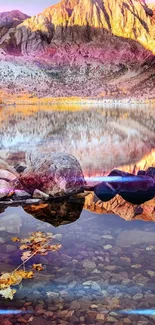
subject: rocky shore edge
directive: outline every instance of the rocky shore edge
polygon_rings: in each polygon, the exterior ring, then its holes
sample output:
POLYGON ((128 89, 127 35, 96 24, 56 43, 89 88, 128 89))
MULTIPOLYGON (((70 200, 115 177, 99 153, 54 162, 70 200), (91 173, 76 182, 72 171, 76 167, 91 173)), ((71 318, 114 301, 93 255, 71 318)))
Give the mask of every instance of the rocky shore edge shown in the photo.
POLYGON ((75 199, 83 198, 92 192, 93 192, 97 199, 106 202, 111 200, 118 195, 124 200, 134 205, 139 205, 154 198, 155 194, 155 168, 151 167, 146 170, 138 171, 137 175, 115 169, 105 178, 105 180, 94 186, 88 186, 84 178, 81 166, 74 156, 64 153, 42 155, 35 153, 30 153, 28 166, 20 164, 13 167, 9 166, 4 160, 0 159, 0 205, 5 204, 9 206, 15 204, 19 205, 23 203, 30 204, 51 201, 60 201, 72 197, 75 199))

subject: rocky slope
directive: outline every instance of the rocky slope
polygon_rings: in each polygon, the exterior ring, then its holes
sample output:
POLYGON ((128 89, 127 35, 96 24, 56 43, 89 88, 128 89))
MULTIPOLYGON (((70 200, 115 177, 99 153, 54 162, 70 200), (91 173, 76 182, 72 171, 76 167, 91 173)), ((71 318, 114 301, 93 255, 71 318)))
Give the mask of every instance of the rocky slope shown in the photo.
POLYGON ((53 42, 60 43, 68 42, 74 44, 78 42, 85 43, 93 42, 101 47, 107 45, 103 42, 113 43, 116 39, 111 36, 113 35, 121 37, 125 39, 132 39, 139 43, 147 49, 154 51, 154 41, 152 31, 151 16, 152 18, 153 13, 152 9, 148 8, 144 1, 136 0, 116 0, 108 0, 104 1, 100 0, 63 0, 55 5, 48 8, 40 14, 27 19, 14 30, 8 31, 1 40, 0 44, 10 51, 10 41, 12 44, 12 50, 18 49, 20 53, 27 54, 46 49, 48 44, 52 45, 53 42))
POLYGON ((100 0, 62 0, 57 4, 48 8, 41 13, 25 20, 16 26, 12 25, 11 28, 4 30, 0 28, 1 37, 0 38, 1 58, 0 67, 3 78, 0 82, 0 86, 8 92, 10 90, 18 93, 22 91, 42 97, 67 96, 132 96, 138 97, 142 94, 145 97, 154 97, 154 75, 155 71, 154 50, 155 46, 154 31, 154 10, 148 7, 144 1, 138 0, 108 0, 104 1, 100 0), (35 86, 40 79, 40 74, 43 85, 41 89, 35 86), (24 73, 21 66, 26 64, 28 69, 24 73), (33 69, 35 77, 29 78, 33 69), (21 56, 19 61, 12 55, 21 56), (9 76, 12 75, 9 85, 9 76), (11 54, 10 58, 7 54, 11 54))
POLYGON ((0 12, 0 38, 6 34, 11 28, 15 28, 19 25, 24 21, 29 18, 29 16, 23 13, 18 10, 11 10, 13 11, 5 12, 0 12))

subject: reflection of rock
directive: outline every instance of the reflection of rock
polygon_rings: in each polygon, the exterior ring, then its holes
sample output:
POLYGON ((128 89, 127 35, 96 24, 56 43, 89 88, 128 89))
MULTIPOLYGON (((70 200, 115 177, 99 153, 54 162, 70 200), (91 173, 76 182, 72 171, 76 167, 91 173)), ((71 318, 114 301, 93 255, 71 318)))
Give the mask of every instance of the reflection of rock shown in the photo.
POLYGON ((54 202, 44 203, 42 203, 38 205, 33 205, 25 206, 23 207, 26 212, 32 215, 36 218, 42 221, 47 222, 56 227, 62 225, 74 222, 79 218, 83 208, 84 203, 84 199, 79 199, 81 200, 66 200, 54 202))
POLYGON ((19 234, 21 226, 22 226, 22 218, 19 216, 15 214, 7 214, 7 209, 3 216, 0 217, 0 231, 5 231, 9 233, 15 234, 19 234))
POLYGON ((84 187, 84 179, 83 175, 82 170, 79 163, 76 158, 70 155, 64 153, 54 154, 53 155, 49 154, 41 156, 36 154, 35 159, 31 160, 31 164, 21 175, 20 179, 20 183, 24 189, 28 191, 29 193, 33 194, 34 190, 38 189, 52 196, 60 196, 67 195, 78 192, 82 191, 84 187))
POLYGON ((127 220, 132 220, 133 218, 148 221, 155 221, 155 197, 151 200, 144 203, 137 207, 137 206, 125 201, 121 196, 117 195, 111 200, 107 202, 103 202, 97 199, 94 193, 92 192, 91 194, 87 196, 85 200, 85 204, 84 208, 88 209, 89 210, 100 214, 107 213, 113 213, 118 215, 124 219, 127 220))

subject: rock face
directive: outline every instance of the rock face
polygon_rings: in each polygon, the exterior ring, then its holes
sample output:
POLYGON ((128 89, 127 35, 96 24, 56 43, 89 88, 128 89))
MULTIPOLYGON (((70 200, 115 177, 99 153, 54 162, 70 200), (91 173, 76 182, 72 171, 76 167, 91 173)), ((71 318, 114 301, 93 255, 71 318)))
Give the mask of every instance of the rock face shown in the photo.
POLYGON ((7 24, 3 27, 0 27, 0 59, 0 73, 2 77, 0 81, 0 87, 10 93, 13 94, 29 93, 39 97, 87 96, 111 96, 115 97, 124 96, 130 96, 150 98, 154 97, 154 69, 155 38, 153 12, 144 1, 138 0, 62 0, 57 4, 46 9, 40 14, 24 20, 24 16, 18 17, 17 12, 14 13, 15 17, 9 25, 6 19, 6 13, 2 13, 2 25, 7 24), (124 74, 125 79, 121 78, 124 74))
POLYGON ((146 172, 142 170, 141 175, 136 175, 122 171, 118 170, 114 170, 108 175, 109 177, 109 182, 103 182, 96 186, 95 185, 94 191, 98 198, 105 202, 111 200, 117 194, 118 194, 125 200, 133 204, 141 204, 145 202, 154 198, 155 194, 154 168, 152 167, 153 168, 149 168, 146 172))
POLYGON ((29 18, 29 16, 17 10, 11 10, 13 11, 5 12, 1 12, 0 15, 0 37, 2 37, 8 32, 11 28, 15 28, 24 21, 29 18))
POLYGON ((84 177, 79 163, 76 158, 67 154, 62 153, 56 154, 39 157, 33 157, 31 160, 31 164, 22 174, 19 179, 20 184, 16 187, 23 187, 27 192, 32 193, 37 189, 51 196, 60 196, 67 195, 78 192, 83 190, 84 186, 84 177))
MULTIPOLYGON (((2 38, 0 43, 8 52, 17 51, 23 54, 28 54, 48 50, 50 51, 50 55, 53 55, 56 49, 55 42, 60 44, 65 43, 76 44, 77 42, 86 43, 94 42, 101 45, 101 42, 111 45, 111 49, 113 48, 112 43, 115 39, 112 35, 118 36, 125 39, 129 38, 141 44, 150 50, 154 50, 153 30, 151 20, 153 13, 152 9, 148 8, 145 2, 138 0, 137 1, 133 0, 108 0, 104 1, 100 0, 62 0, 57 4, 48 8, 41 13, 26 20, 15 28, 8 31, 2 38)), ((126 49, 126 55, 130 53, 131 56, 134 51, 128 43, 128 49, 126 49)), ((113 56, 116 49, 113 49, 111 53, 111 58, 113 56)))
POLYGON ((7 197, 8 194, 9 196, 9 192, 10 193, 12 189, 11 190, 11 185, 6 180, 0 179, 0 199, 7 197))

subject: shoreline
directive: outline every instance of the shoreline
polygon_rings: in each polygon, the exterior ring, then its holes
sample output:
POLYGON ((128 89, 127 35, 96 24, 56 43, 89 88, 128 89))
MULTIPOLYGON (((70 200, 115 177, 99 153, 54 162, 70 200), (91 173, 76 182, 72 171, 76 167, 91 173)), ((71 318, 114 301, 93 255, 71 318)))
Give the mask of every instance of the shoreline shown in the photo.
POLYGON ((4 97, 6 96, 3 96, 2 101, 0 105, 0 107, 5 106, 15 106, 26 105, 30 105, 34 106, 35 105, 44 105, 48 106, 53 105, 78 105, 76 106, 83 105, 95 105, 100 106, 108 104, 118 105, 122 104, 133 105, 137 105, 142 104, 146 105, 151 104, 155 104, 155 99, 144 99, 146 100, 140 99, 128 98, 120 99, 108 98, 104 99, 98 98, 68 97, 62 97, 54 98, 50 97, 40 98, 23 98, 22 96, 19 98, 12 98, 5 100, 4 97))

